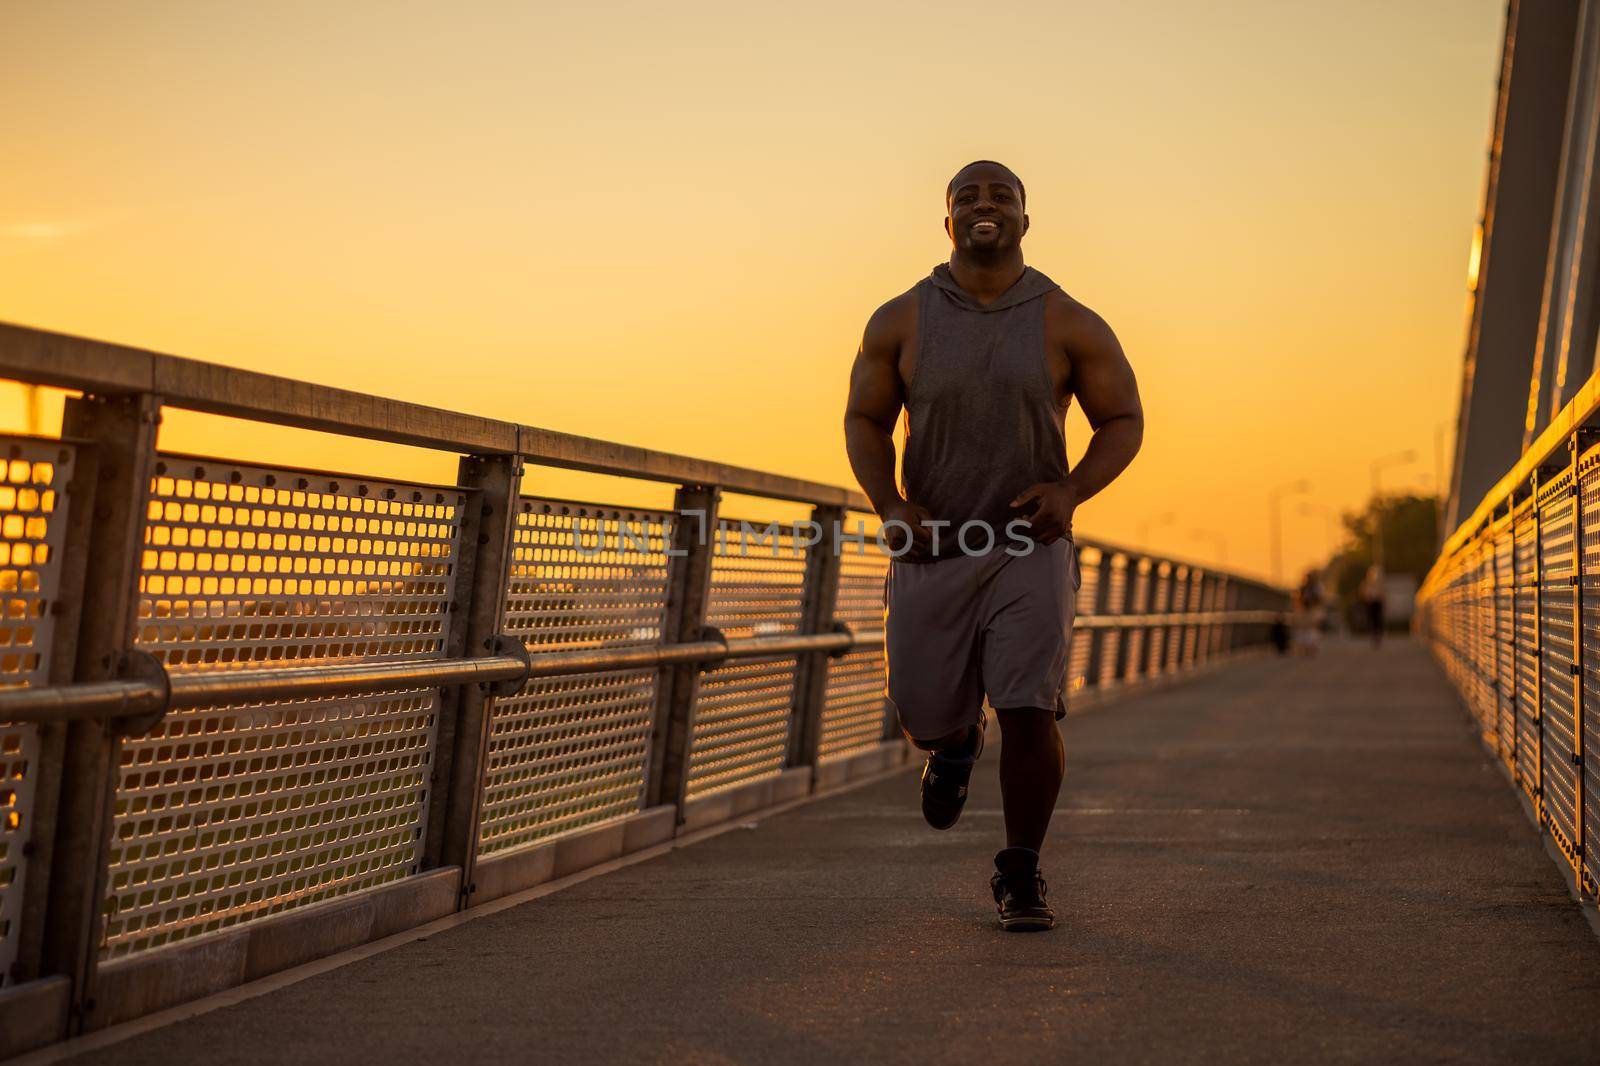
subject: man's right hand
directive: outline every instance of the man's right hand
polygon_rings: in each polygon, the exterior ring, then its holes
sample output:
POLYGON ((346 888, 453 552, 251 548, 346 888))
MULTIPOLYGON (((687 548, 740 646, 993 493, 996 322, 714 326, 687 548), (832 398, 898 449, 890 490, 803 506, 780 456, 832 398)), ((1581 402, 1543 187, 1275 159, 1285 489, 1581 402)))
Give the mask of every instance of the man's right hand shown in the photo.
POLYGON ((933 517, 929 511, 917 504, 901 499, 886 506, 879 515, 886 528, 883 535, 885 541, 896 558, 906 561, 926 561, 930 556, 932 548, 932 527, 926 523, 933 522, 933 517), (907 529, 899 525, 888 526, 891 521, 902 523, 909 527, 911 544, 909 550, 902 551, 906 543, 907 529))

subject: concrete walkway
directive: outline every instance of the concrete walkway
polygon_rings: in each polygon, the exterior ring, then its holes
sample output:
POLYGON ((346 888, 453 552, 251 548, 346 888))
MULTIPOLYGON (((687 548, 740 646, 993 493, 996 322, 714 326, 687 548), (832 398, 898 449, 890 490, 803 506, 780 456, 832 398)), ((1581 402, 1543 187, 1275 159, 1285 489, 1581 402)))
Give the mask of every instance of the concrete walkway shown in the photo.
POLYGON ((921 825, 911 771, 787 813, 74 1060, 109 1064, 429 1062, 1108 1062, 1600 1062, 1600 947, 1503 779, 1477 744, 1449 686, 1421 649, 1403 640, 1375 653, 1363 645, 1332 646, 1317 660, 1259 659, 1066 721, 1069 774, 1044 866, 1061 922, 1047 935, 998 933, 986 884, 992 855, 1002 841, 993 747, 960 826, 942 835, 921 825))

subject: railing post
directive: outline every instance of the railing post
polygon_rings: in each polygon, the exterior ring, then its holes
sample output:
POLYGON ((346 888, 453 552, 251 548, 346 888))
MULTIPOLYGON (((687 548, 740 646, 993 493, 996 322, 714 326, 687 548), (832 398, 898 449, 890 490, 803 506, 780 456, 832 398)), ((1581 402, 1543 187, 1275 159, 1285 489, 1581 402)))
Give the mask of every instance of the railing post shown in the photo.
MULTIPOLYGON (((1151 560, 1150 611, 1164 616, 1171 610, 1171 592, 1172 568, 1168 562, 1151 560)), ((1147 629, 1143 676, 1147 678, 1158 677, 1162 672, 1167 641, 1167 627, 1163 624, 1156 624, 1147 629)))
MULTIPOLYGON (((710 589, 720 491, 716 486, 694 484, 681 486, 675 495, 668 581, 668 598, 662 642, 671 643, 698 640, 704 628, 710 589)), ((646 786, 647 805, 671 804, 676 808, 680 825, 687 787, 694 707, 699 683, 700 665, 692 663, 663 666, 659 675, 650 764, 646 786)))
MULTIPOLYGON (((1196 651, 1197 661, 1202 664, 1210 661, 1215 623, 1209 619, 1200 629, 1197 639, 1197 647, 1196 651)), ((1217 574, 1209 573, 1205 576, 1201 603, 1203 612, 1215 613, 1220 579, 1217 574)))
MULTIPOLYGON (((1098 688, 1102 665, 1106 655, 1106 642, 1115 637, 1117 631, 1112 629, 1076 631, 1071 639, 1089 639, 1089 652, 1085 668, 1085 687, 1092 685, 1098 688)), ((1112 556, 1108 552, 1098 550, 1095 564, 1096 580, 1090 617, 1106 617, 1110 612, 1110 579, 1112 556)))
MULTIPOLYGON (((1239 624, 1230 617, 1225 629, 1224 642, 1224 654, 1231 654, 1238 646, 1237 639, 1239 635, 1237 631, 1239 624)), ((1230 612, 1243 607, 1242 587, 1230 580, 1226 598, 1227 607, 1230 612)))
MULTIPOLYGON (((1205 591, 1208 579, 1205 571, 1199 568, 1192 568, 1187 602, 1189 614, 1199 616, 1203 612, 1205 603, 1205 591)), ((1199 664, 1202 623, 1197 616, 1187 627, 1184 642, 1184 661, 1186 666, 1192 668, 1199 664)))
MULTIPOLYGON (((64 722, 36 726, 36 764, 27 771, 34 776, 33 805, 24 825, 27 869, 18 919, 17 952, 11 973, 0 976, 0 983, 20 983, 45 975, 42 968, 46 924, 52 901, 51 883, 68 727, 64 722)), ((39 680, 51 687, 72 683, 75 667, 78 626, 84 604, 84 580, 95 499, 98 465, 92 444, 74 448, 72 471, 52 520, 63 522, 54 601, 49 608, 52 646, 48 675, 39 680)))
MULTIPOLYGON (((510 455, 465 456, 459 462, 458 483, 472 493, 461 525, 459 559, 447 657, 488 655, 502 629, 510 568, 514 552, 515 523, 523 466, 520 457, 510 455)), ((464 685, 443 690, 436 739, 424 867, 455 866, 461 868, 460 906, 471 904, 489 727, 494 699, 483 685, 464 685)))
MULTIPOLYGON (((1224 658, 1227 653, 1227 638, 1230 624, 1226 621, 1213 625, 1209 640, 1210 646, 1208 654, 1215 658, 1224 658)), ((1228 608, 1228 593, 1231 582, 1225 575, 1218 578, 1212 598, 1213 609, 1219 612, 1226 612, 1228 608)))
POLYGON ((1174 571, 1174 613, 1180 618, 1168 640, 1169 650, 1166 673, 1182 673, 1187 664, 1185 649, 1187 641, 1188 622, 1183 620, 1192 610, 1193 567, 1183 566, 1174 571), (1178 592, 1182 588, 1182 609, 1177 610, 1178 592))
MULTIPOLYGON (((1117 612, 1124 616, 1131 615, 1138 609, 1138 598, 1134 593, 1139 580, 1139 561, 1128 555, 1122 555, 1123 574, 1122 609, 1117 612)), ((1130 665, 1130 651, 1133 646, 1133 629, 1126 623, 1117 623, 1117 665, 1115 669, 1115 679, 1119 685, 1127 682, 1130 665)))
MULTIPOLYGON (((1200 571, 1194 582, 1193 591, 1193 610, 1201 615, 1208 609, 1213 581, 1211 574, 1207 571, 1200 571)), ((1197 668, 1204 662, 1208 631, 1204 620, 1198 620, 1193 624, 1194 638, 1190 661, 1193 668, 1197 668)))
MULTIPOLYGON (((80 683, 115 678, 135 640, 144 531, 160 413, 159 397, 139 394, 113 397, 84 397, 67 400, 62 427, 63 437, 93 443, 97 469, 92 508, 76 508, 69 515, 68 540, 85 548, 83 603, 94 607, 80 613, 73 678, 80 683)), ((94 1008, 93 991, 106 889, 106 861, 116 796, 120 741, 115 722, 106 720, 74 721, 67 730, 60 774, 61 784, 50 891, 43 941, 43 973, 68 975, 73 983, 70 1026, 76 1032, 88 1024, 94 1008)))
MULTIPOLYGON (((1121 595, 1114 604, 1108 599, 1108 612, 1115 616, 1122 616, 1130 613, 1134 592, 1136 574, 1129 558, 1125 555, 1119 554, 1115 560, 1120 561, 1123 578, 1121 595)), ((1123 681, 1126 668, 1130 641, 1127 625, 1120 624, 1108 631, 1114 641, 1111 674, 1112 684, 1119 684, 1123 681)))
MULTIPOLYGON (((844 520, 845 512, 842 506, 820 505, 813 508, 811 520, 823 530, 818 540, 807 548, 801 614, 801 632, 807 634, 826 633, 831 629, 835 613, 842 560, 835 542, 834 533, 844 520)), ((830 661, 826 652, 813 652, 798 656, 795 695, 791 716, 787 766, 816 766, 830 661)))
MULTIPOLYGON (((1119 651, 1118 671, 1117 680, 1122 683, 1137 681, 1141 675, 1142 658, 1145 653, 1145 627, 1125 625, 1120 628, 1122 639, 1119 651), (1134 637, 1137 633, 1140 637, 1136 649, 1134 637)), ((1127 561, 1128 573, 1128 589, 1125 601, 1125 614, 1140 615, 1148 611, 1151 600, 1151 583, 1149 560, 1130 556, 1127 561)))

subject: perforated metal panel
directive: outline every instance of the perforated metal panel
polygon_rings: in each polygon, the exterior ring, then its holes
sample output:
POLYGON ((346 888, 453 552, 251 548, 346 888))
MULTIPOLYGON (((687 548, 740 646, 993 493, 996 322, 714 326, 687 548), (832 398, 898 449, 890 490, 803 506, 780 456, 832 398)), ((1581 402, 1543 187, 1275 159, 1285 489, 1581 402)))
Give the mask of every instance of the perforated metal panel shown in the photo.
POLYGON ((1438 658, 1443 669, 1455 680, 1453 652, 1450 646, 1450 626, 1451 612, 1449 603, 1451 588, 1447 580, 1441 588, 1436 600, 1430 632, 1438 658))
MULTIPOLYGON (((437 690, 409 690, 365 697, 202 708, 172 713, 148 735, 125 742, 118 783, 103 956, 121 956, 405 877, 419 869, 437 712, 437 690)), ((444 654, 464 492, 164 455, 151 489, 140 590, 138 643, 175 673, 358 661, 429 659, 444 654)))
MULTIPOLYGON (((857 650, 829 660, 819 746, 819 761, 846 756, 875 745, 883 738, 887 722, 886 671, 882 647, 857 650)), ((867 528, 865 545, 842 544, 834 620, 874 628, 882 627, 885 620, 885 581, 891 559, 875 544, 876 527, 867 528)))
POLYGON ((1478 693, 1477 712, 1484 737, 1492 737, 1495 731, 1498 711, 1495 683, 1495 595, 1494 591, 1495 563, 1491 544, 1486 541, 1481 545, 1475 569, 1472 607, 1474 659, 1477 671, 1478 693))
POLYGON ((1452 636, 1459 691, 1469 712, 1476 713, 1476 664, 1474 658, 1474 639, 1471 600, 1473 592, 1473 571, 1470 565, 1463 566, 1457 577, 1452 597, 1452 636))
MULTIPOLYGON (((785 763, 797 659, 786 656, 735 661, 702 673, 696 702, 686 791, 691 798, 778 774, 785 763)), ((731 637, 796 633, 800 628, 806 548, 792 526, 772 526, 725 517, 718 520, 706 622, 731 637)))
POLYGON ((1513 760, 1516 717, 1517 673, 1515 659, 1515 637, 1514 554, 1511 522, 1508 518, 1498 523, 1493 537, 1495 617, 1496 734, 1499 753, 1502 759, 1509 763, 1513 760))
MULTIPOLYGON (((51 608, 60 587, 61 559, 68 504, 66 491, 76 455, 71 447, 57 442, 0 435, 0 581, 0 687, 24 687, 47 682, 51 668, 54 622, 51 608)), ((0 988, 9 983, 10 969, 17 956, 20 914, 28 864, 23 850, 34 818, 39 739, 35 725, 0 723, 0 988)))
MULTIPOLYGON (((496 854, 637 811, 641 807, 659 672, 649 668, 535 678, 515 697, 497 699, 492 707, 480 832, 480 854, 496 854)), ((669 514, 555 500, 524 498, 517 514, 504 631, 521 637, 532 653, 649 644, 661 641, 667 593, 669 514)))
POLYGON ((1574 641, 1575 505, 1570 476, 1563 476, 1540 495, 1540 609, 1541 667, 1543 674, 1543 730, 1542 734, 1543 802, 1552 833, 1565 854, 1573 856, 1576 830, 1576 768, 1574 764, 1574 641))
POLYGON ((1450 610, 1452 635, 1457 663, 1458 689, 1469 712, 1475 712, 1476 688, 1472 609, 1475 570, 1473 552, 1462 553, 1459 568, 1452 581, 1450 610))
POLYGON ((818 754, 819 761, 846 756, 874 746, 884 738, 886 726, 885 678, 883 653, 877 649, 864 649, 850 652, 830 661, 823 712, 823 725, 818 754))
POLYGON ((1474 585, 1474 573, 1473 560, 1470 553, 1464 553, 1458 570, 1452 583, 1451 610, 1451 627, 1459 689, 1468 710, 1472 712, 1475 695, 1475 663, 1473 657, 1473 631, 1471 613, 1471 602, 1474 585))
POLYGON ((1600 884, 1600 449, 1592 449, 1580 459, 1579 470, 1582 573, 1582 688, 1584 704, 1582 739, 1585 760, 1582 768, 1584 800, 1584 865, 1591 883, 1600 884))
POLYGON ((868 526, 865 530, 865 542, 861 545, 850 543, 841 544, 840 563, 834 618, 858 626, 882 627, 886 613, 886 580, 892 559, 876 544, 876 527, 868 526))
POLYGON ((1535 511, 1530 498, 1518 506, 1514 516, 1515 587, 1516 759, 1515 767, 1518 780, 1530 795, 1536 795, 1539 784, 1539 741, 1537 720, 1539 708, 1539 661, 1537 639, 1538 620, 1537 603, 1537 545, 1535 511))
POLYGON ((1462 568, 1458 566, 1449 584, 1443 604, 1442 618, 1446 669, 1465 697, 1469 694, 1468 682, 1464 672, 1462 654, 1461 608, 1463 575, 1462 568))
POLYGON ((1080 545, 1075 547, 1081 578, 1081 582, 1076 594, 1075 613, 1079 618, 1094 613, 1101 580, 1101 563, 1102 555, 1099 549, 1091 546, 1080 545))
POLYGON ((1450 627, 1449 586, 1448 581, 1442 581, 1437 597, 1434 599, 1429 631, 1435 652, 1443 669, 1455 680, 1453 670, 1453 658, 1449 642, 1450 627))

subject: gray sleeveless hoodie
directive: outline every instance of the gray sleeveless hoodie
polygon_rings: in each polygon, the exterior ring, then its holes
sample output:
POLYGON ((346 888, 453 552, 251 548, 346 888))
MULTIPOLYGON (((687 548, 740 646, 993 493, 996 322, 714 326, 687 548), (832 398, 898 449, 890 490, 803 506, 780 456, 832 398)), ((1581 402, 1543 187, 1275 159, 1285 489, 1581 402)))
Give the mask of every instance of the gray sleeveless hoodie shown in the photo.
MULTIPOLYGON (((1027 266, 1018 281, 990 305, 982 305, 956 283, 947 264, 942 263, 913 288, 918 298, 918 350, 907 399, 901 487, 905 497, 952 525, 940 528, 938 559, 962 554, 955 537, 962 522, 986 521, 994 531, 994 551, 1015 544, 1006 534, 1006 524, 1017 516, 1008 503, 1033 483, 1065 480, 1069 469, 1059 412, 1054 399, 1044 344, 1045 296, 1060 287, 1036 269, 1027 266)), ((975 554, 984 547, 988 536, 976 528, 968 531, 966 542, 975 554)))

